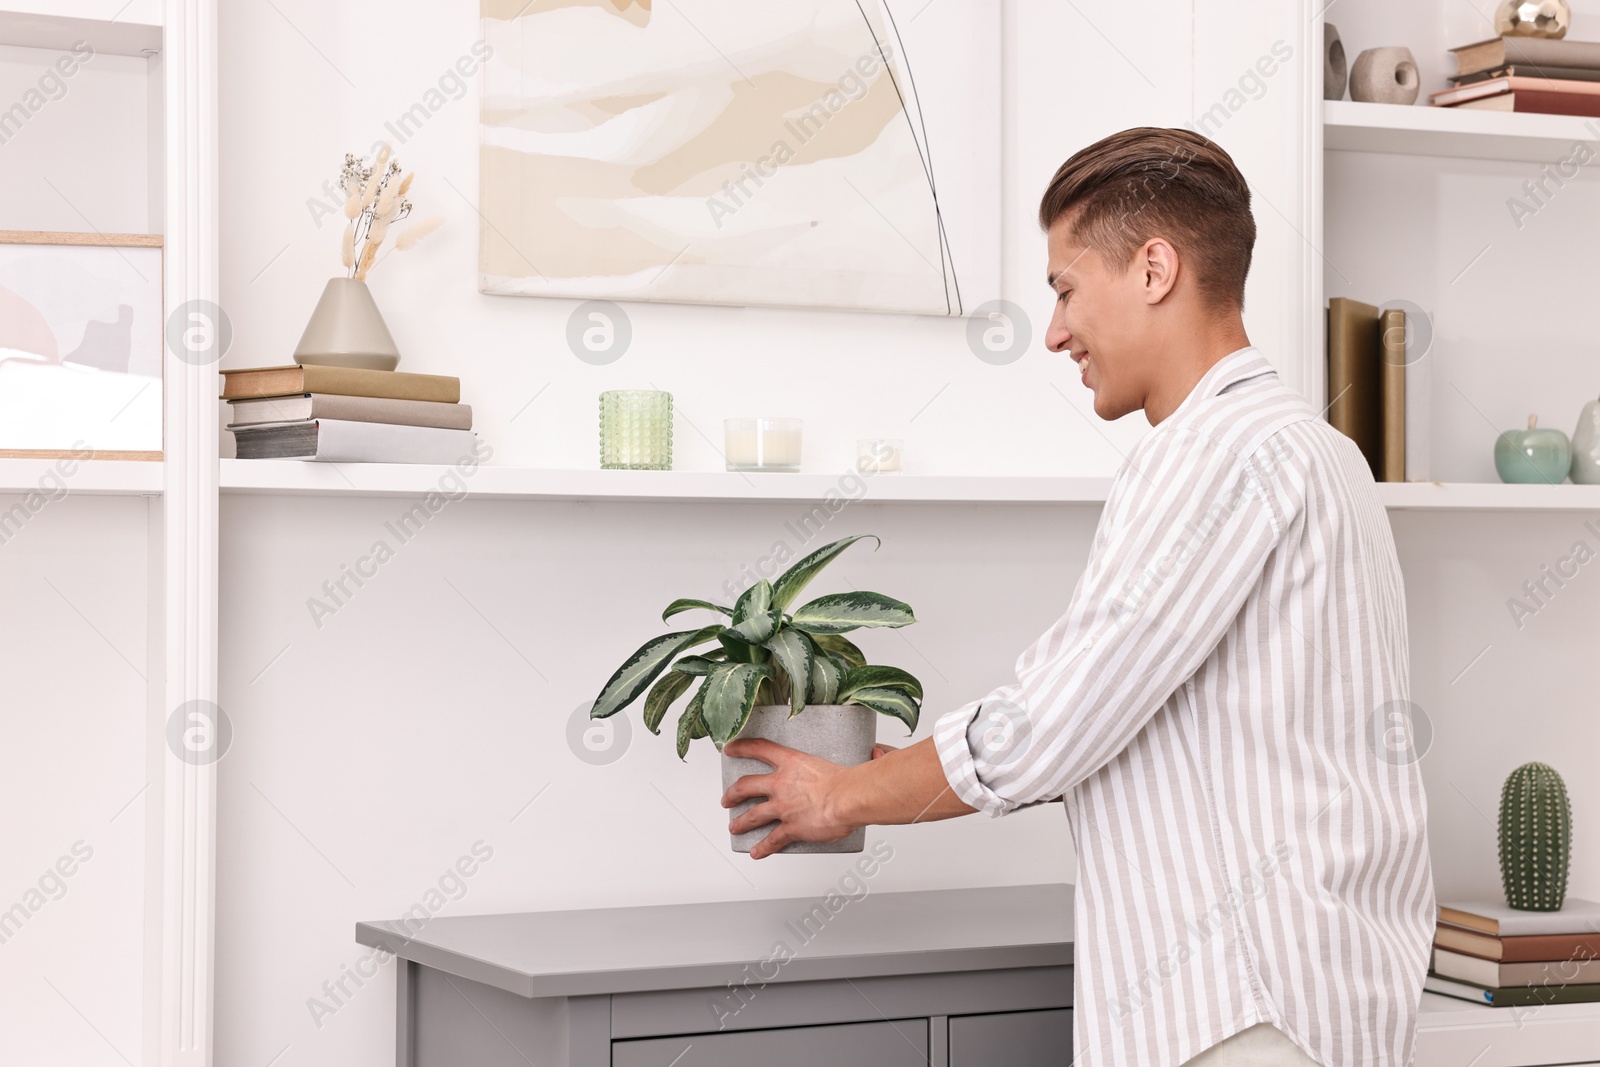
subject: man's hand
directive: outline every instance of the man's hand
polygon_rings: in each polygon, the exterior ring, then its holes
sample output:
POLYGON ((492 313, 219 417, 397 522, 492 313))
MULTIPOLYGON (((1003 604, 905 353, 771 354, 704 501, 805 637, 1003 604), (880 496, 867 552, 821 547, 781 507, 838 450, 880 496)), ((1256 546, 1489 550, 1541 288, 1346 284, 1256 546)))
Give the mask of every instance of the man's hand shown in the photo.
POLYGON ((728 756, 757 759, 773 767, 772 773, 743 776, 726 791, 721 802, 728 808, 750 798, 766 798, 729 822, 730 833, 742 833, 777 821, 778 825, 750 851, 752 859, 760 859, 795 841, 835 842, 862 825, 900 824, 949 818, 974 812, 950 790, 931 738, 903 750, 876 744, 869 763, 846 768, 763 739, 734 739, 723 748, 728 756))

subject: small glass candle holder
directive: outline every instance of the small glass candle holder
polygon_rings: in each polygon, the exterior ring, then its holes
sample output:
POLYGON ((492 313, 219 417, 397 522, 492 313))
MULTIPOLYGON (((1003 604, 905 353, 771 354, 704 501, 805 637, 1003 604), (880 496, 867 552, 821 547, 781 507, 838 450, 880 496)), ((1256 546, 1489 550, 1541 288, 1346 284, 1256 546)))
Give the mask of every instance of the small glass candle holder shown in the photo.
POLYGON ((669 470, 672 465, 672 398, 670 393, 651 390, 620 390, 600 393, 600 464, 602 469, 669 470))
POLYGON ((903 441, 899 439, 877 438, 857 440, 857 468, 861 473, 901 471, 902 467, 903 441))
POLYGON ((801 464, 802 420, 789 418, 741 418, 724 420, 726 470, 742 472, 764 471, 781 472, 798 472, 801 464))

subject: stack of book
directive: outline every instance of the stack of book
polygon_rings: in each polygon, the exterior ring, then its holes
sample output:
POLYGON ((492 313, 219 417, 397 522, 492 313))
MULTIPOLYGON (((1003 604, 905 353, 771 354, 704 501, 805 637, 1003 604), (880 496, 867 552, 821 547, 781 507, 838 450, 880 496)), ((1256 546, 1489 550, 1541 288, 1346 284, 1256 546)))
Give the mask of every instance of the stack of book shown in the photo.
POLYGON ((234 434, 238 459, 296 458, 334 462, 374 462, 453 464, 472 454, 476 436, 471 432, 472 408, 459 403, 461 382, 454 377, 306 364, 224 371, 223 398, 228 400, 231 414, 227 428, 234 434))
POLYGON ((1452 78, 1454 88, 1429 95, 1433 105, 1471 109, 1600 117, 1600 42, 1520 37, 1499 37, 1450 50, 1457 59, 1457 72, 1452 78))
POLYGON ((1431 965, 1423 989, 1496 1007, 1600 1001, 1600 904, 1568 896, 1558 912, 1517 911, 1502 903, 1477 901, 1440 906, 1431 965))
POLYGON ((1402 308, 1384 309, 1348 298, 1330 298, 1327 314, 1328 421, 1358 445, 1377 481, 1430 481, 1429 450, 1431 397, 1430 360, 1417 347, 1402 308))

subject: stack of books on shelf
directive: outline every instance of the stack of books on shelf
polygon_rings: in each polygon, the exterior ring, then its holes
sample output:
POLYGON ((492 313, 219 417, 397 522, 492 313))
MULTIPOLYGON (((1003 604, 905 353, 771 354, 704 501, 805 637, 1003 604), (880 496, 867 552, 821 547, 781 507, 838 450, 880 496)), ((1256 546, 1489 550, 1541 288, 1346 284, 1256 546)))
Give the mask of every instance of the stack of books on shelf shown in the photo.
POLYGON ((1426 323, 1407 325, 1407 312, 1401 308, 1383 309, 1347 297, 1330 298, 1327 314, 1328 422, 1358 444, 1377 481, 1430 481, 1429 453, 1431 394, 1430 361, 1419 347, 1426 323))
POLYGON ((1503 903, 1476 901, 1440 906, 1432 959, 1423 989, 1496 1007, 1503 1007, 1600 1001, 1600 904, 1568 896, 1560 910, 1551 912, 1515 910, 1503 903))
POLYGON ((1451 79, 1455 87, 1429 95, 1433 105, 1468 109, 1600 117, 1600 42, 1520 37, 1499 37, 1450 50, 1457 59, 1457 72, 1451 79))
POLYGON ((332 462, 371 462, 454 464, 475 453, 471 407, 460 403, 460 380, 454 377, 307 364, 223 371, 223 397, 230 405, 229 429, 234 435, 238 459, 294 458, 332 462))

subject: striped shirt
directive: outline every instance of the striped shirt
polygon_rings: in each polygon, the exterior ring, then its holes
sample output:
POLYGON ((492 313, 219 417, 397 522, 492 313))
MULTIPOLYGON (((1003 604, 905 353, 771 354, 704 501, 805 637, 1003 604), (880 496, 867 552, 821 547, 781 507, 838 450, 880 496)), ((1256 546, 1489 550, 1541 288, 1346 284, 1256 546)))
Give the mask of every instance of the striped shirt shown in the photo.
POLYGON ((963 801, 991 816, 1063 799, 1077 856, 1074 1049, 1080 1067, 1175 1067, 1246 1027, 1270 1022, 1326 1067, 1407 1067, 1436 916, 1424 792, 1411 734, 1405 601, 1392 534, 1367 463, 1251 345, 1213 364, 1175 412, 1140 439, 1114 479, 1082 577, 1063 616, 1017 661, 1016 680, 938 720, 933 734, 946 776, 963 801))

